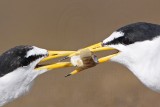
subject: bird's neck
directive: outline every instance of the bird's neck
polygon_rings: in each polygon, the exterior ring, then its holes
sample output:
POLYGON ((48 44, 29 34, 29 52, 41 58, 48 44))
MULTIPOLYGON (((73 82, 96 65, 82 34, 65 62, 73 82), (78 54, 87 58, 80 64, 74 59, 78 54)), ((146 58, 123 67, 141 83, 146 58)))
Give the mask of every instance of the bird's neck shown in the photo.
POLYGON ((114 57, 113 58, 112 60, 116 62, 120 63, 124 65, 132 72, 137 76, 140 81, 148 87, 154 90, 159 91, 160 91, 160 56, 159 52, 160 46, 160 36, 158 39, 158 37, 151 41, 138 42, 132 45, 130 45, 126 47, 124 52, 121 52, 118 56, 114 57))
POLYGON ((27 71, 23 69, 19 68, 14 71, 0 78, 0 95, 1 97, 0 102, 0 106, 4 105, 4 104, 9 102, 23 95, 27 92, 28 92, 31 87, 33 83, 33 81, 38 75, 38 74, 31 70, 27 70, 27 71))
POLYGON ((146 47, 141 46, 143 45, 136 44, 138 45, 137 48, 137 54, 136 52, 133 58, 132 56, 132 61, 129 61, 129 62, 125 64, 139 79, 141 82, 145 84, 145 85, 153 90, 158 91, 160 92, 160 64, 159 66, 160 62, 160 56, 159 52, 160 46, 160 38, 156 38, 158 39, 153 40, 153 42, 146 42, 145 41, 146 45, 143 43, 144 46, 148 46, 146 47), (139 46, 141 47, 138 47, 139 46))

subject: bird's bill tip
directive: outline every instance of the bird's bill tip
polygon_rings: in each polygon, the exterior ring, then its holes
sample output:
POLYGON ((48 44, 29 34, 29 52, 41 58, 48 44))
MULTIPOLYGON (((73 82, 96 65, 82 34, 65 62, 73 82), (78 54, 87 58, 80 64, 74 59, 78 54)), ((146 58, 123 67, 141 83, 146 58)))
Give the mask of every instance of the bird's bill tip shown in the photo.
POLYGON ((75 70, 65 76, 66 77, 70 77, 68 76, 74 75, 81 71, 80 69, 75 69, 75 70))

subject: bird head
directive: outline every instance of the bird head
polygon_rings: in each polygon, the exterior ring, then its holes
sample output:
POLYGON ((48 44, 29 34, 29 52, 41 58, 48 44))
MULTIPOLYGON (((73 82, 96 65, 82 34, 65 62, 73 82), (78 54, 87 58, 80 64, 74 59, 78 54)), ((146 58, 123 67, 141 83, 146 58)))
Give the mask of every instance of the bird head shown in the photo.
POLYGON ((9 73, 10 73, 19 68, 20 70, 20 68, 26 70, 24 69, 29 70, 33 70, 42 58, 46 57, 48 54, 47 50, 38 48, 33 46, 19 46, 15 47, 7 51, 1 55, 0 60, 0 69, 1 73, 0 75, 1 77, 9 73))
POLYGON ((54 64, 41 64, 40 62, 48 61, 48 60, 62 56, 68 55, 73 52, 69 51, 47 51, 49 50, 39 48, 35 46, 17 46, 3 53, 0 57, 0 77, 3 77, 5 75, 18 70, 19 71, 23 72, 28 71, 33 71, 38 73, 36 74, 40 74, 46 71, 51 70, 57 68, 65 67, 63 66, 54 66, 54 64))
POLYGON ((140 65, 145 66, 145 65, 148 61, 152 60, 153 57, 157 56, 155 52, 159 46, 159 40, 158 36, 160 35, 160 26, 155 24, 141 22, 138 23, 130 24, 120 28, 112 33, 109 37, 103 40, 102 44, 102 48, 105 47, 111 48, 111 50, 117 50, 117 53, 108 59, 107 60, 115 61, 125 65, 128 67, 132 67, 138 65, 140 65))
POLYGON ((31 87, 34 80, 38 75, 50 70, 57 68, 61 68, 66 67, 68 63, 60 63, 62 62, 50 64, 44 64, 44 65, 40 62, 44 62, 54 58, 58 58, 59 57, 68 55, 73 52, 69 51, 50 51, 33 46, 17 46, 5 52, 0 56, 0 95, 1 97, 0 102, 0 106, 1 106, 8 102, 12 101, 20 96, 24 95, 27 91, 28 92, 31 87))
POLYGON ((160 88, 159 84, 160 78, 159 80, 160 70, 159 66, 160 56, 159 52, 160 44, 160 25, 142 22, 138 22, 140 23, 135 23, 124 26, 115 31, 108 37, 101 42, 90 46, 85 48, 91 49, 89 50, 94 53, 96 52, 103 51, 116 50, 116 52, 107 56, 98 59, 98 64, 108 61, 114 61, 124 65, 125 66, 135 75, 136 75, 141 82, 151 89, 159 92, 160 88))
MULTIPOLYGON (((159 41, 160 39, 159 37, 160 33, 160 26, 155 24, 148 23, 142 22, 138 22, 140 23, 135 23, 127 25, 118 29, 115 31, 108 37, 101 42, 98 43, 85 48, 82 49, 84 49, 88 48, 91 52, 95 53, 96 52, 105 51, 116 50, 114 53, 98 59, 98 64, 109 61, 114 61, 122 64, 129 68, 132 71, 137 75, 139 75, 141 72, 142 71, 146 69, 153 69, 152 67, 148 68, 148 65, 152 63, 149 62, 155 57, 160 59, 160 55, 157 55, 157 53, 155 53, 160 45, 159 41)), ((153 63, 152 64, 152 65, 156 63, 157 62, 153 63)), ((157 67, 159 66, 158 64, 157 67)))

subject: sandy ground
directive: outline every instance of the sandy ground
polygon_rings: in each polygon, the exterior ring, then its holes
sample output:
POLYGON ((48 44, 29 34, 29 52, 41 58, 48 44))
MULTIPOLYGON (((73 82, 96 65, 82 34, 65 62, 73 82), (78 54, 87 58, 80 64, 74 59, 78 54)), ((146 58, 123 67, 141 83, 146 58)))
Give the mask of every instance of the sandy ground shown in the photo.
MULTIPOLYGON (((160 24, 160 0, 0 0, 0 53, 1 53, 8 49, 17 45, 35 45, 42 48, 57 50, 75 50, 101 41, 110 35, 113 31, 122 26, 130 23, 142 21, 160 24)), ((152 91, 147 88, 127 69, 121 65, 112 62, 108 62, 74 76, 67 78, 63 77, 73 69, 71 68, 55 70, 46 73, 40 76, 36 79, 35 84, 29 94, 5 106, 6 107, 160 107, 160 94, 152 91)))

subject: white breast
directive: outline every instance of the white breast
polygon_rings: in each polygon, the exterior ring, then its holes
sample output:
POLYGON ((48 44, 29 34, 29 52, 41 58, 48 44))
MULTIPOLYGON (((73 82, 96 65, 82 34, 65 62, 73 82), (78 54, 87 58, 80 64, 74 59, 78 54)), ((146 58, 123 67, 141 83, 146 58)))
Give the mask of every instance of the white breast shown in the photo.
POLYGON ((23 67, 24 68, 19 68, 12 72, 0 78, 0 106, 2 106, 8 102, 9 102, 23 95, 30 90, 31 87, 35 78, 39 75, 39 71, 34 71, 30 69, 23 67))

